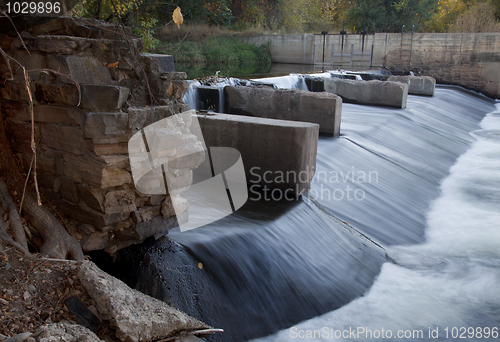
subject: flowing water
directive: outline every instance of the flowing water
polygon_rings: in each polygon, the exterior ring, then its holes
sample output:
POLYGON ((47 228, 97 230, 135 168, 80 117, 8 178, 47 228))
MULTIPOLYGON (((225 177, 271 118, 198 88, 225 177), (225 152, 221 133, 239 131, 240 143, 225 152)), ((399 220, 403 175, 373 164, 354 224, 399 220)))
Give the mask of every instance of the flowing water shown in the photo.
POLYGON ((400 340, 415 341, 420 340, 469 341, 498 340, 500 325, 500 108, 492 108, 491 102, 454 88, 439 88, 433 99, 410 97, 407 110, 390 111, 380 109, 372 111, 366 107, 344 105, 342 128, 344 136, 338 141, 339 149, 332 152, 332 145, 320 143, 318 159, 318 170, 330 169, 347 170, 353 162, 355 170, 375 170, 379 172, 378 182, 367 183, 351 182, 351 186, 366 191, 366 198, 358 203, 342 201, 323 201, 328 208, 383 243, 393 263, 385 263, 380 274, 367 294, 339 309, 301 323, 259 341, 322 340, 400 340), (353 145, 358 146, 357 157, 351 157, 355 151, 353 145), (449 175, 440 180, 450 167, 449 175), (462 155, 454 162, 456 154, 462 155))
POLYGON ((500 326, 500 116, 491 100, 455 87, 438 87, 433 98, 410 96, 405 110, 347 104, 343 105, 341 134, 339 138, 319 137, 317 167, 309 198, 292 202, 255 201, 251 199, 236 213, 205 227, 186 232, 171 231, 168 236, 186 246, 190 253, 177 269, 172 264, 173 253, 163 259, 166 250, 178 250, 157 241, 144 277, 159 277, 161 290, 153 293, 177 307, 227 332, 213 340, 241 341, 262 336, 259 341, 322 340, 457 340, 460 334, 471 340, 493 339, 500 326), (460 328, 476 328, 465 332, 460 328))

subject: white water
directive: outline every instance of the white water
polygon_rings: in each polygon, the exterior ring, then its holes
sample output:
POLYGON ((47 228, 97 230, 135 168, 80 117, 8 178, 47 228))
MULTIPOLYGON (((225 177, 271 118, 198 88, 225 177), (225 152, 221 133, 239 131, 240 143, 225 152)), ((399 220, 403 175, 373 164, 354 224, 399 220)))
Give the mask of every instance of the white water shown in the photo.
POLYGON ((303 90, 308 90, 308 89, 303 76, 298 74, 293 74, 286 76, 274 77, 255 79, 251 80, 261 83, 272 84, 278 89, 291 89, 293 88, 303 90))
POLYGON ((193 81, 189 81, 189 87, 186 93, 183 98, 183 101, 187 104, 188 104, 190 108, 194 110, 198 110, 197 101, 198 96, 196 88, 200 86, 200 82, 195 80, 191 80, 193 81))
POLYGON ((411 246, 394 246, 387 249, 389 256, 396 262, 383 264, 381 273, 369 291, 363 296, 341 308, 301 323, 270 336, 254 341, 288 341, 295 340, 328 341, 403 340, 408 341, 433 340, 468 341, 499 340, 500 336, 491 339, 492 328, 500 329, 500 105, 497 104, 497 111, 487 115, 480 124, 482 130, 471 133, 477 140, 457 161, 441 184, 441 195, 432 205, 427 215, 426 238, 425 243, 411 246), (478 332, 485 333, 490 330, 490 338, 479 337, 478 332), (405 338, 397 338, 397 334, 407 334, 405 338), (359 329, 360 335, 349 334, 359 329), (388 339, 388 329, 393 337, 388 339), (465 329, 476 328, 473 332, 465 329))

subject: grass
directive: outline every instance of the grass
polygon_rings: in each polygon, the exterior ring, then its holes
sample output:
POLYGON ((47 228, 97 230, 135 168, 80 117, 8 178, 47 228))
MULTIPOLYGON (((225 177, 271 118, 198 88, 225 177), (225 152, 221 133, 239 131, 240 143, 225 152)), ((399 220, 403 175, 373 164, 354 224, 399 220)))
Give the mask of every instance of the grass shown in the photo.
POLYGON ((160 42, 155 50, 157 52, 173 54, 177 70, 188 72, 188 78, 192 78, 204 76, 203 73, 219 70, 225 76, 242 75, 252 73, 262 73, 269 69, 271 64, 271 57, 268 44, 259 47, 245 43, 238 38, 239 35, 248 34, 248 32, 241 33, 214 26, 202 25, 182 25, 180 29, 169 27, 164 29, 156 37, 160 42), (199 76, 200 70, 206 70, 199 76))

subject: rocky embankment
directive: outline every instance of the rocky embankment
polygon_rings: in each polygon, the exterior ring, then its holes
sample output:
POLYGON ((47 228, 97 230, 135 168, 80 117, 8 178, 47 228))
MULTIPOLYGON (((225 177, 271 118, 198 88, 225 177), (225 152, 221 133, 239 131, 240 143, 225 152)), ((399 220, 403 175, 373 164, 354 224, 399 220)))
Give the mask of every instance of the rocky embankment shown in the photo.
POLYGON ((180 339, 197 340, 199 336, 210 334, 218 331, 162 302, 130 288, 124 283, 101 270, 92 262, 87 260, 81 263, 63 260, 35 258, 29 259, 12 249, 3 253, 0 263, 0 274, 2 289, 0 293, 0 319, 2 323, 0 341, 7 342, 44 342, 63 341, 67 342, 114 341, 130 342, 137 341, 175 341, 180 339))

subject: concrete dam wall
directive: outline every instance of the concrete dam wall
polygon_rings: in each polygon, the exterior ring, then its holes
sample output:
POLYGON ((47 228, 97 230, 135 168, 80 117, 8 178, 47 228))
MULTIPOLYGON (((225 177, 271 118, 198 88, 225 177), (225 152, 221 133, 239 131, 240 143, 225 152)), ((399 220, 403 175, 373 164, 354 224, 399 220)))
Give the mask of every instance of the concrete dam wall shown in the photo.
POLYGON ((242 37, 246 42, 258 45, 269 42, 272 56, 272 61, 276 63, 308 64, 322 65, 335 68, 340 67, 376 68, 380 67, 399 70, 411 70, 420 75, 432 76, 440 83, 460 85, 472 90, 480 92, 490 97, 500 98, 500 33, 480 33, 476 34, 456 33, 413 33, 378 33, 371 35, 350 35, 330 34, 325 36, 325 48, 323 52, 323 36, 311 34, 267 35, 242 37))

